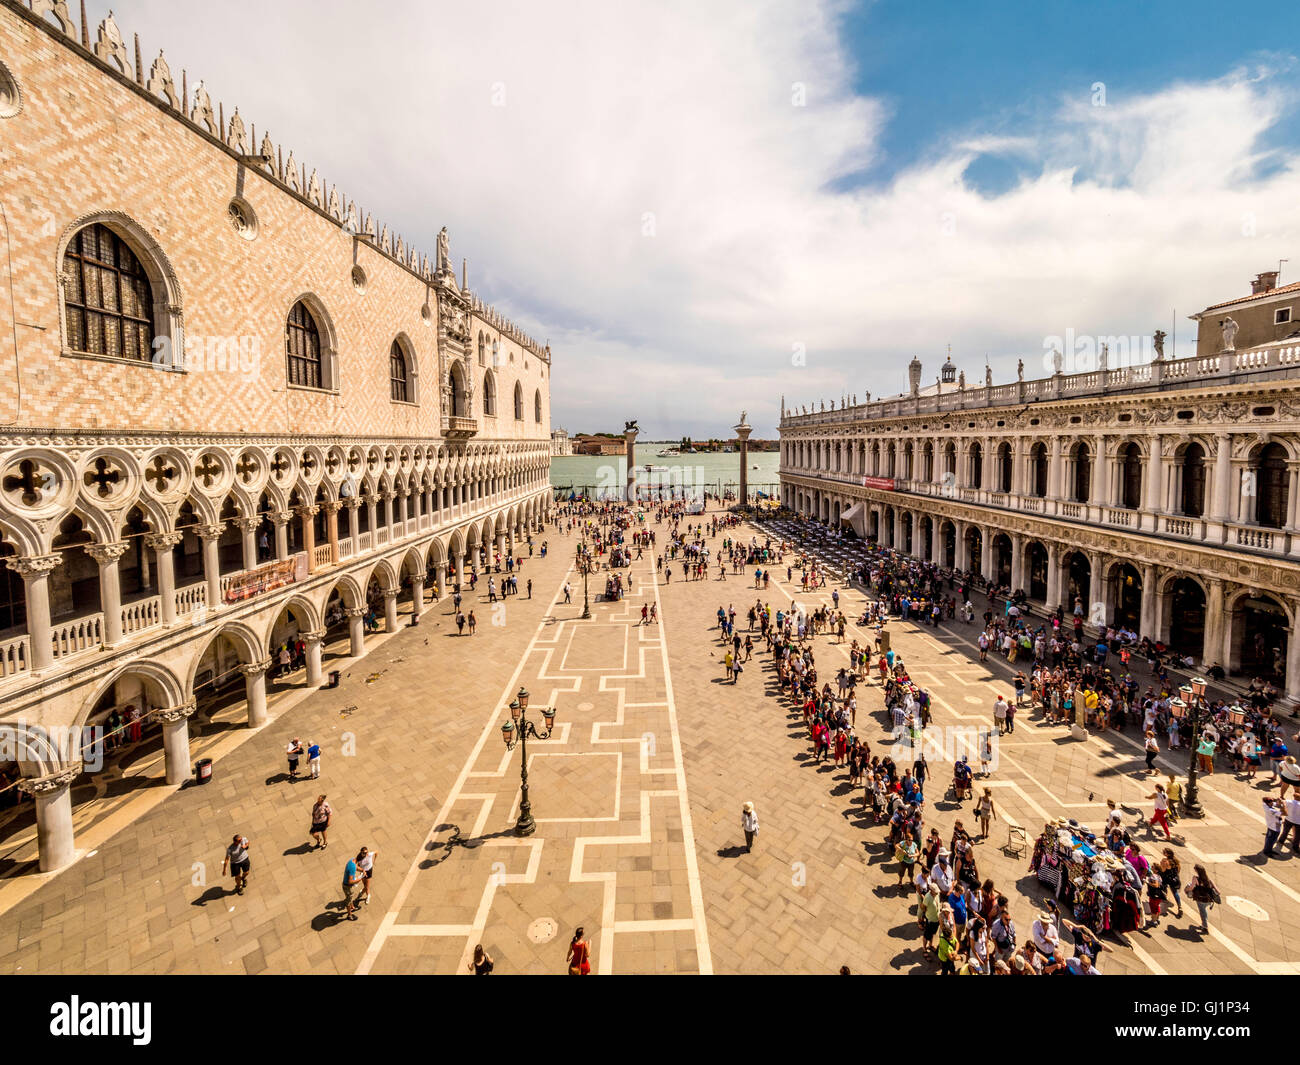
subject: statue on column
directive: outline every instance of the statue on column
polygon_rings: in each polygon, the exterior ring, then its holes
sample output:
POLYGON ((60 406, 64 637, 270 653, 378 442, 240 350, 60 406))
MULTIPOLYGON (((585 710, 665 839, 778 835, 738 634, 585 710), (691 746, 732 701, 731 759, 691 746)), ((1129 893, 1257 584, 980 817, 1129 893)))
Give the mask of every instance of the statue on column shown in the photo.
POLYGON ((1153 361, 1163 361, 1164 357, 1164 342, 1167 334, 1162 330, 1158 329, 1154 333, 1153 340, 1155 355, 1153 361))
POLYGON ((1063 369, 1063 354, 1058 350, 1054 348, 1051 354, 1052 365, 1054 374, 1061 374, 1063 369))
POLYGON ((451 273, 449 249, 449 240, 447 226, 442 226, 437 238, 438 273, 451 273))
POLYGON ((985 383, 985 388, 993 388, 993 377, 991 367, 990 365, 986 364, 985 383))
POLYGON ((1020 383, 1024 381, 1024 363, 1023 359, 1018 359, 1017 375, 1017 379, 1020 383))

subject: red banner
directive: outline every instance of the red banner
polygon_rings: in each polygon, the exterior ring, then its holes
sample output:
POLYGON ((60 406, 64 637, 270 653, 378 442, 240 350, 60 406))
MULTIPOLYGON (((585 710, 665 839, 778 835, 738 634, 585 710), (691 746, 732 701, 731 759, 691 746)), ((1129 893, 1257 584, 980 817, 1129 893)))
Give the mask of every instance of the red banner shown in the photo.
POLYGON ((895 480, 891 478, 872 477, 868 476, 863 478, 863 487, 889 491, 895 491, 895 480))

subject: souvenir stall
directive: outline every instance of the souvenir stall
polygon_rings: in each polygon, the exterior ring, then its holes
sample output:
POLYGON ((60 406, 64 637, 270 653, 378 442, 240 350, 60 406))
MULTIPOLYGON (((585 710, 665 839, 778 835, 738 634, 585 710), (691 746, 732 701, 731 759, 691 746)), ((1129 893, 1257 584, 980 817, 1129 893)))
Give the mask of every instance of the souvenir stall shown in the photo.
POLYGON ((1073 910, 1073 919, 1096 933, 1113 929, 1119 932, 1135 931, 1142 923, 1139 895, 1124 876, 1124 860, 1104 847, 1088 829, 1072 819, 1060 818, 1047 824, 1035 844, 1031 867, 1041 883, 1073 910))

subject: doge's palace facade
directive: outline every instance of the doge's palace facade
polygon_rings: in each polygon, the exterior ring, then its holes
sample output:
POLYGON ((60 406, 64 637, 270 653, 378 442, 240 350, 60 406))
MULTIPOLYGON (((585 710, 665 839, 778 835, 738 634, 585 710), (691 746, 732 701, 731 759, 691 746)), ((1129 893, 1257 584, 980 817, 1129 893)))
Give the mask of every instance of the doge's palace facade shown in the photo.
POLYGON ((922 389, 920 362, 912 360, 908 393, 882 400, 809 411, 782 408, 780 473, 783 504, 827 523, 847 522, 883 545, 1026 592, 1041 611, 1083 603, 1092 624, 1114 624, 1160 639, 1206 668, 1218 663, 1239 681, 1263 675, 1282 687, 1288 700, 1300 700, 1300 644, 1295 628, 1300 600, 1300 526, 1297 522, 1300 469, 1300 342, 1291 323, 1291 300, 1300 304, 1300 284, 1274 289, 1267 274, 1249 295, 1202 311, 1197 355, 1166 360, 1159 333, 1153 360, 1108 368, 1106 353, 1086 372, 1065 373, 1060 358, 1047 378, 969 387, 949 361, 936 383, 922 389), (1278 336, 1241 348, 1236 318, 1263 321, 1253 338, 1278 336))
POLYGON ((363 655, 371 609, 389 631, 451 589, 467 566, 534 531, 549 509, 551 353, 479 300, 454 269, 445 228, 430 259, 235 112, 228 115, 203 86, 126 40, 111 16, 92 29, 61 0, 0 0, 0 201, 5 271, 0 316, 0 722, 11 741, 0 762, 14 761, 36 802, 41 869, 56 869, 74 856, 70 787, 83 773, 85 727, 129 707, 162 732, 168 783, 189 774, 189 729, 233 700, 251 727, 266 721, 268 692, 295 685, 274 675, 278 647, 303 640, 306 660, 296 685, 324 683, 323 658, 363 655))

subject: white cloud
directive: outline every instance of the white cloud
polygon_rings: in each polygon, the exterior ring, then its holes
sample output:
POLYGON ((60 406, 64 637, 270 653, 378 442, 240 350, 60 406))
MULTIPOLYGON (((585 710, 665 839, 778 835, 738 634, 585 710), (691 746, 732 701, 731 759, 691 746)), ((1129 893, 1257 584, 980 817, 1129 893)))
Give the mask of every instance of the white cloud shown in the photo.
POLYGON ((1128 100, 1110 90, 1106 108, 1064 99, 1041 127, 970 129, 878 188, 832 191, 832 183, 873 163, 887 107, 853 93, 851 60, 837 34, 839 5, 827 3, 391 3, 381 7, 331 0, 305 5, 226 0, 218 18, 197 19, 175 0, 135 0, 117 15, 125 34, 140 32, 147 56, 159 46, 220 98, 426 251, 441 224, 450 226, 453 257, 469 256, 471 285, 555 350, 553 418, 573 430, 597 430, 637 416, 647 435, 716 434, 746 406, 760 436, 772 433, 779 394, 793 403, 903 388, 907 360, 919 353, 929 379, 949 342, 968 373, 979 374, 987 350, 999 381, 1011 377, 1018 354, 1035 374, 1045 334, 1151 333, 1178 307, 1180 345, 1192 335, 1185 314, 1244 290, 1249 276, 1297 250, 1296 151, 1263 153, 1262 136, 1295 106, 1267 70, 1244 71, 1128 100), (982 152, 1007 156, 1027 177, 1003 195, 987 196, 963 183, 962 172, 982 152), (807 367, 790 365, 794 343, 807 345, 807 367), (806 107, 791 103, 797 82, 806 90, 806 107), (1257 236, 1242 236, 1246 215, 1254 216, 1257 236), (646 212, 654 215, 654 236, 643 236, 646 212))

